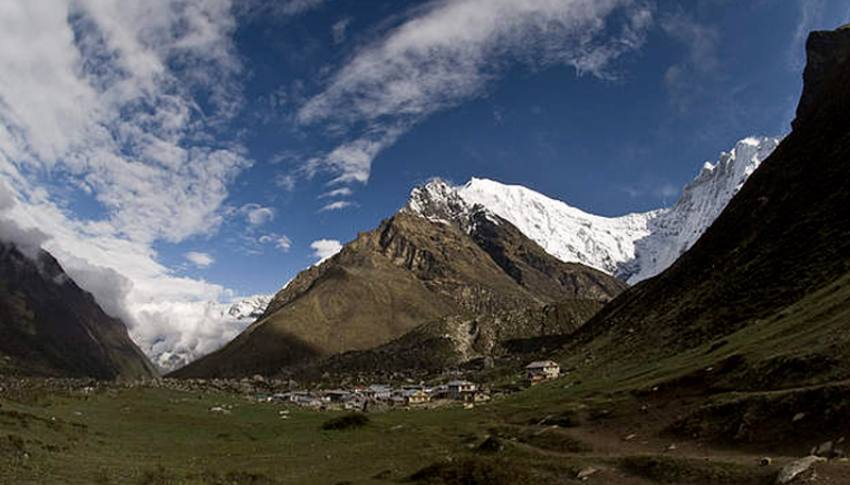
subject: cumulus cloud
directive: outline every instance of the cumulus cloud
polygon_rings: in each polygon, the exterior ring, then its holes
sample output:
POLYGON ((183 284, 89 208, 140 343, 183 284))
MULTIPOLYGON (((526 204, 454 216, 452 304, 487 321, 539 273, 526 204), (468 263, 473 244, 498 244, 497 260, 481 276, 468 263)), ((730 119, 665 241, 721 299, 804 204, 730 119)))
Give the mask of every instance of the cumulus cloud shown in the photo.
POLYGON ((159 263, 153 246, 157 241, 180 242, 188 237, 215 232, 223 219, 222 205, 236 176, 251 165, 241 144, 220 128, 242 108, 242 93, 236 77, 242 70, 232 39, 236 23, 229 0, 156 0, 140 2, 113 0, 60 0, 48 2, 0 2, 0 181, 16 189, 15 204, 6 208, 3 216, 30 235, 43 231, 37 242, 53 254, 80 286, 94 294, 99 304, 109 313, 123 319, 139 346, 161 365, 192 358, 227 341, 228 333, 206 323, 208 302, 225 302, 234 296, 232 291, 208 282, 181 277, 159 263), (91 219, 68 213, 67 197, 90 199, 99 209, 91 219))
POLYGON ((322 240, 317 240, 311 243, 310 247, 314 252, 314 256, 321 262, 337 254, 342 249, 342 245, 339 240, 321 239, 322 240))
POLYGON ((610 78, 609 65, 618 57, 641 46, 652 19, 652 10, 639 0, 435 0, 411 12, 406 20, 375 41, 362 47, 329 80, 324 90, 307 101, 297 112, 297 121, 304 125, 325 124, 330 133, 343 133, 344 139, 332 150, 311 160, 307 165, 308 173, 327 170, 335 183, 368 182, 373 159, 411 127, 429 115, 485 93, 488 86, 512 63, 537 65, 561 64, 572 66, 579 72, 610 78))
POLYGON ((212 256, 206 253, 200 252, 195 252, 193 251, 185 253, 184 257, 190 262, 199 268, 206 268, 213 264, 215 260, 212 256))

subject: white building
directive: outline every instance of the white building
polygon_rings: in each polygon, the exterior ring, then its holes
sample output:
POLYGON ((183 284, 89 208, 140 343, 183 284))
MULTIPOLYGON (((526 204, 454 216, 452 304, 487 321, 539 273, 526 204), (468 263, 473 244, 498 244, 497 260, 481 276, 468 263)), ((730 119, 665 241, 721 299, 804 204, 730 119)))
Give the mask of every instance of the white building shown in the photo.
POLYGON ((558 363, 550 360, 544 361, 536 361, 529 364, 526 367, 527 376, 530 381, 535 382, 556 378, 560 376, 560 367, 558 363))

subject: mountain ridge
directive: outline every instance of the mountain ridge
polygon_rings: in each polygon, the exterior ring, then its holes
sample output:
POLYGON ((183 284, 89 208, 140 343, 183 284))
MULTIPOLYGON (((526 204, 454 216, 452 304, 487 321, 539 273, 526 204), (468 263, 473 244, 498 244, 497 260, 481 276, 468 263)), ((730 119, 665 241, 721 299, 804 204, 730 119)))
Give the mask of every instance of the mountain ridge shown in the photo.
MULTIPOLYGON (((668 267, 695 242, 759 165, 776 147, 781 139, 774 137, 748 137, 741 140, 728 152, 723 152, 716 163, 707 162, 695 178, 684 187, 682 195, 672 207, 614 217, 594 215, 520 185, 508 185, 490 179, 474 178, 462 186, 434 189, 432 193, 452 200, 450 206, 460 214, 472 211, 472 207, 481 206, 493 214, 509 221, 527 236, 539 244, 550 254, 565 262, 576 262, 593 267, 633 284, 656 275, 668 267)), ((408 204, 409 211, 424 208, 421 204, 408 204)), ((429 192, 427 183, 421 193, 429 192)))
POLYGON ((265 374, 277 373, 284 367, 346 351, 370 349, 399 337, 420 324, 452 315, 469 314, 490 314, 509 309, 539 306, 570 298, 608 300, 623 290, 626 285, 600 271, 577 264, 561 262, 547 253, 508 222, 482 211, 469 211, 466 220, 447 221, 402 209, 373 230, 361 233, 334 256, 302 272, 273 297, 262 317, 225 347, 170 374, 177 377, 265 374))

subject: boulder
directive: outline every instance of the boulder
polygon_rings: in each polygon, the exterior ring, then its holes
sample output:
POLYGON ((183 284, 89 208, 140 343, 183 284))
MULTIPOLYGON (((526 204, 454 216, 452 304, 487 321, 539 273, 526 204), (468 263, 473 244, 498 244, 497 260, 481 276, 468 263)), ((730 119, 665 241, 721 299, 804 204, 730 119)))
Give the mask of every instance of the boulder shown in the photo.
POLYGON ((826 462, 825 458, 810 455, 787 464, 780 469, 775 484, 780 485, 789 484, 798 479, 802 479, 814 477, 815 473, 815 464, 821 462, 826 462))

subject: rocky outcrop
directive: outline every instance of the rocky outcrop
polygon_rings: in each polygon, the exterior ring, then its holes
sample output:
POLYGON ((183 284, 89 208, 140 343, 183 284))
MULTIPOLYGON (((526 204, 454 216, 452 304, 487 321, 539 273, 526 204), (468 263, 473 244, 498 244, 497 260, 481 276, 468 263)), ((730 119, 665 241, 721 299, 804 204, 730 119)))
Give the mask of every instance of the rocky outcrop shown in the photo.
POLYGON ((793 123, 794 129, 814 114, 826 93, 827 87, 831 81, 837 74, 836 68, 850 58, 850 24, 841 28, 834 31, 815 31, 810 34, 806 44, 807 64, 803 75, 804 85, 803 90, 796 113, 796 118, 793 123))

